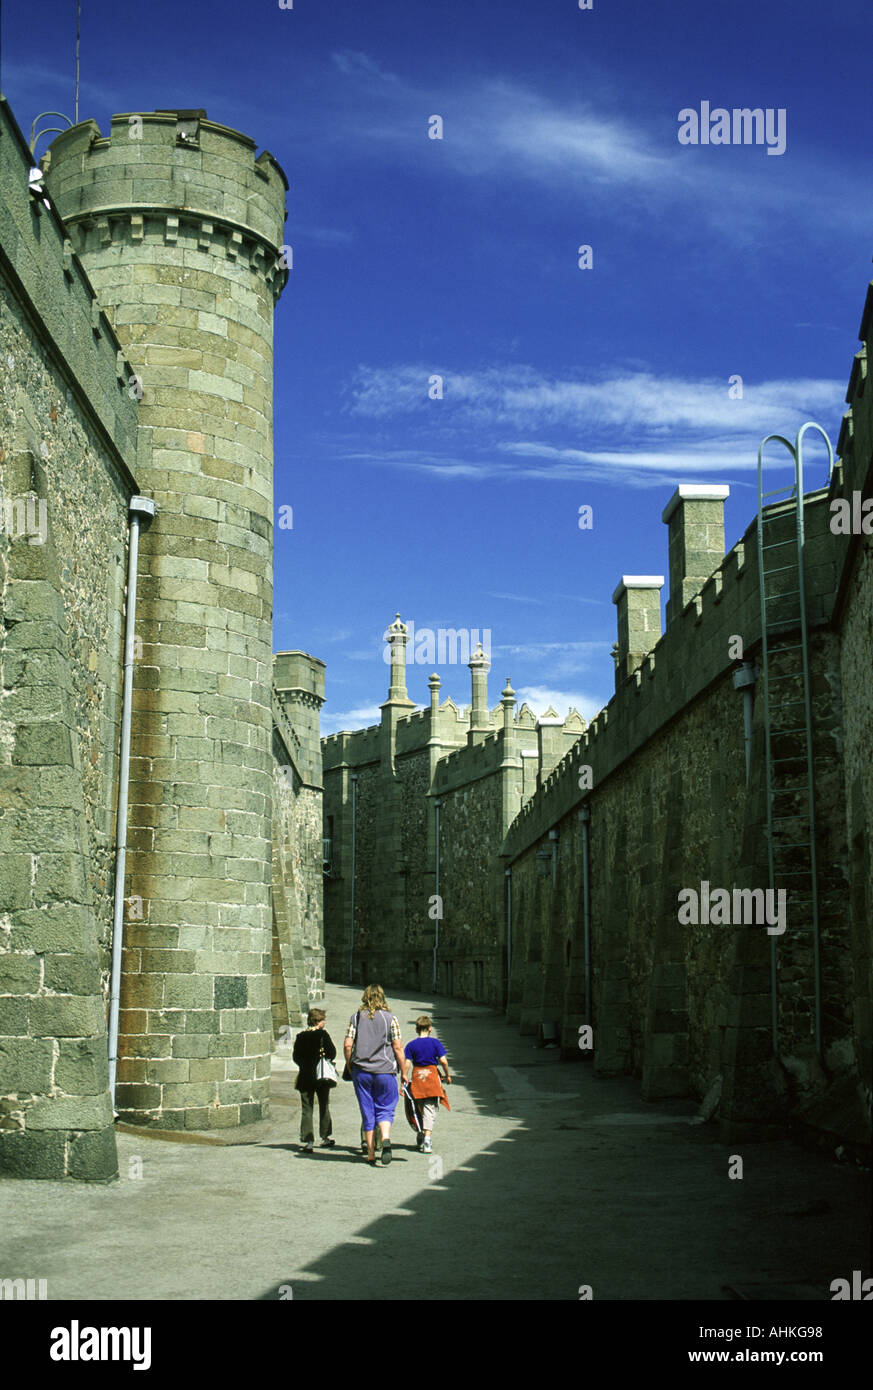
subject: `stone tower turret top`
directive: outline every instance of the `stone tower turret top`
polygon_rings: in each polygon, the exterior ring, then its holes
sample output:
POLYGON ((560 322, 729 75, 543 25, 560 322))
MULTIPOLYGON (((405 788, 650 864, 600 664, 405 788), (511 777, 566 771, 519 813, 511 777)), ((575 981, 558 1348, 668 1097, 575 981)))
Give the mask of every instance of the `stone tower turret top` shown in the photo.
POLYGON ((255 159, 255 143, 250 137, 208 119, 201 109, 118 114, 112 117, 110 137, 104 137, 95 121, 82 122, 55 138, 42 160, 56 206, 66 222, 162 210, 209 220, 265 245, 275 254, 283 246, 287 179, 278 162, 266 150, 255 159))

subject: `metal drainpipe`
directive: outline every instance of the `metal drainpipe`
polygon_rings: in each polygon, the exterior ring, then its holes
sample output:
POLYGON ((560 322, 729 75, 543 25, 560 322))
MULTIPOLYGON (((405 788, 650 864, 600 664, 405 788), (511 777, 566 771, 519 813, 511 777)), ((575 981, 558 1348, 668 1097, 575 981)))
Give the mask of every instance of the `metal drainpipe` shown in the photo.
POLYGON ((352 789, 351 861, 351 912, 350 935, 349 964, 349 984, 353 983, 354 932, 355 924, 355 895, 356 873, 356 799, 358 775, 353 773, 350 777, 352 789))
POLYGON ((584 804, 579 812, 579 818, 582 828, 583 913, 583 922, 586 1023, 591 1025, 591 962, 590 939, 590 847, 589 838, 590 808, 584 804))
POLYGON ((511 981, 512 941, 512 872, 511 867, 506 867, 505 872, 507 891, 507 948, 506 965, 507 987, 507 999, 506 1006, 508 1011, 511 981))
POLYGON ((436 992, 437 984, 439 929, 441 910, 441 903, 439 899, 440 880, 440 801, 437 797, 434 803, 436 820, 435 827, 435 892, 437 899, 437 916, 435 920, 435 937, 433 959, 433 991, 436 992))
POLYGON ((123 935, 129 783, 131 719, 136 610, 136 597, 140 520, 141 516, 153 517, 157 506, 152 499, 137 495, 129 501, 130 528, 129 538, 125 640, 123 675, 119 780, 116 825, 116 854, 108 1038, 109 1090, 115 1111, 115 1104, 123 935))
POLYGON ((754 688, 757 678, 757 670, 752 662, 744 662, 741 668, 734 672, 733 679, 734 688, 743 690, 746 779, 747 786, 750 778, 752 734, 754 699, 754 688))

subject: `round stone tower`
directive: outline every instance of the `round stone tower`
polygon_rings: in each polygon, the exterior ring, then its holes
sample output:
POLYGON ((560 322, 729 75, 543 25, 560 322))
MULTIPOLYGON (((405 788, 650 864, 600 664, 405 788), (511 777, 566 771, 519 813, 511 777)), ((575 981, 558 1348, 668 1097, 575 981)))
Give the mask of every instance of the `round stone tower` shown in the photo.
POLYGON ((245 135, 207 120, 204 110, 115 115, 106 139, 93 121, 77 125, 54 141, 44 161, 47 187, 134 369, 129 390, 141 396, 137 483, 159 508, 141 539, 134 690, 124 958, 116 1104, 123 1119, 164 1128, 222 1127, 260 1119, 267 1113, 271 1038, 270 986, 273 308, 287 277, 282 249, 287 181, 278 163, 245 135))

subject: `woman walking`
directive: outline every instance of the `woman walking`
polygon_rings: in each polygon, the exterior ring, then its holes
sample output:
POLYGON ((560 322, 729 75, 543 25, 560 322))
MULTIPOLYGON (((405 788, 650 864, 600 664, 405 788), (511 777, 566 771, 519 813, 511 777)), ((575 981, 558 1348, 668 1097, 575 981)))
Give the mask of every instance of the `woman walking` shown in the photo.
POLYGON ((312 1152, 314 1145, 314 1100, 317 1095, 319 1107, 319 1131, 322 1147, 333 1147, 332 1124, 329 1107, 330 1090, 334 1082, 317 1078, 317 1066, 322 1057, 332 1062, 336 1057, 336 1049, 325 1029, 326 1014, 323 1009, 313 1008, 308 1011, 308 1028, 297 1035, 293 1050, 293 1060, 299 1066, 295 1086, 301 1097, 301 1121, 300 1140, 304 1152, 312 1152))
POLYGON ((361 1112, 367 1149, 367 1162, 374 1167, 376 1162, 374 1134, 378 1125, 382 1141, 382 1164, 388 1164, 392 1158, 390 1134, 398 1099, 397 1072, 403 1073, 405 1060, 401 1045, 401 1030, 397 1019, 391 1013, 380 985, 368 985, 363 994, 361 1009, 351 1018, 344 1043, 344 1051, 361 1112))

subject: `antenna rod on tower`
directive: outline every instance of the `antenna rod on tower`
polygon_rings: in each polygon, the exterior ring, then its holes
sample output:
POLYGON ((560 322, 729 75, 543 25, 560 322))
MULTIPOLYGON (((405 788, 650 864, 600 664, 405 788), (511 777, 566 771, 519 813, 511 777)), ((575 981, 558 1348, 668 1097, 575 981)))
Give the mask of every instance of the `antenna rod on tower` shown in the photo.
POLYGON ((76 66, 75 79, 74 124, 78 124, 79 92, 79 70, 80 66, 79 59, 81 14, 81 0, 77 0, 76 52, 75 57, 76 66))

